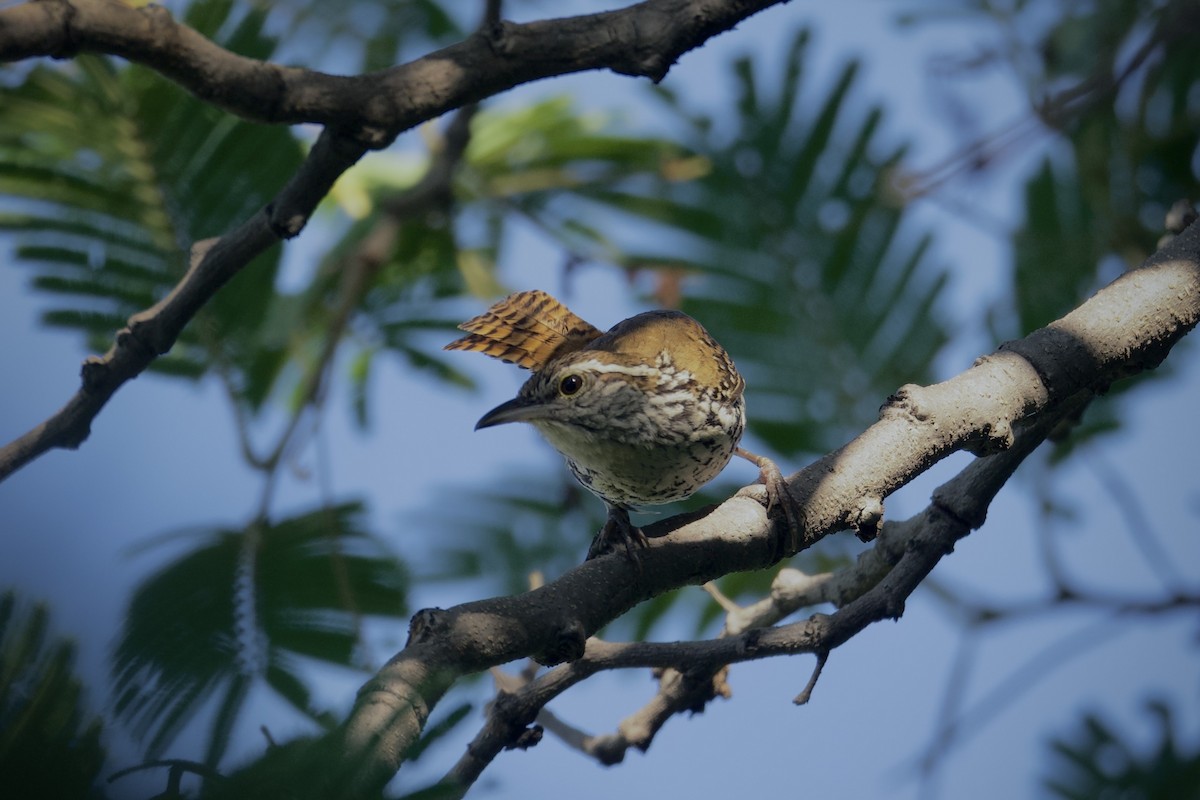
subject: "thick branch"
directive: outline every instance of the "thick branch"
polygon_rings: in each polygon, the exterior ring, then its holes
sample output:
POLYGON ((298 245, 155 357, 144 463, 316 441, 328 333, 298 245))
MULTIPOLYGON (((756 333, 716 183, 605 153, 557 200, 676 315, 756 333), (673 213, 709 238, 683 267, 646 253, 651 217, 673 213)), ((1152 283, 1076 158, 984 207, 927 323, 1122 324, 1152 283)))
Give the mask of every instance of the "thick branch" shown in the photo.
POLYGON ((731 613, 719 639, 707 642, 619 645, 589 641, 584 657, 528 683, 492 706, 487 723, 447 778, 448 785, 463 790, 473 781, 533 714, 541 722, 543 705, 581 679, 603 669, 625 668, 640 656, 649 659, 641 666, 664 667, 658 692, 647 704, 623 720, 613 734, 585 737, 577 732, 578 748, 605 764, 620 763, 629 747, 646 750, 664 724, 678 713, 701 710, 723 688, 726 694, 725 671, 730 663, 801 652, 814 652, 819 660, 811 680, 794 702, 806 702, 830 650, 871 623, 900 615, 907 597, 957 541, 971 530, 965 519, 983 520, 992 500, 1022 462, 1063 419, 1076 415, 1089 395, 1081 394, 1026 426, 1011 449, 974 462, 934 492, 932 504, 920 514, 903 522, 886 524, 877 543, 854 564, 820 582, 790 579, 772 587, 772 600, 731 613), (798 607, 831 600, 842 609, 830 617, 820 614, 782 629, 796 634, 770 643, 763 630, 798 607), (879 590, 880 583, 897 567, 912 571, 916 581, 905 580, 897 590, 879 590), (841 623, 845 615, 853 619, 848 633, 841 623), (863 602, 875 610, 863 614, 863 602))
MULTIPOLYGON (((1138 269, 1121 277, 1067 316, 985 358, 959 376, 932 387, 904 387, 881 412, 881 420, 849 444, 788 479, 793 495, 805 508, 803 547, 847 526, 876 527, 884 497, 956 449, 1003 450, 1013 445, 1013 426, 1021 421, 1034 426, 1039 415, 1056 413, 1118 379, 1161 362, 1172 346, 1200 320, 1200 226, 1193 225, 1138 269)), ((383 785, 400 765, 405 748, 418 736, 431 708, 460 676, 530 655, 546 664, 583 658, 588 636, 641 601, 678 587, 769 565, 777 540, 762 505, 743 491, 702 518, 682 525, 672 519, 646 530, 652 537, 638 568, 619 556, 591 560, 546 586, 526 594, 465 604, 445 611, 427 610, 415 618, 408 646, 367 683, 341 733, 340 749, 354 773, 344 776, 346 792, 383 785)), ((872 590, 829 617, 697 646, 696 658, 738 660, 748 646, 757 651, 814 652, 835 647, 871 620, 900 614, 906 596, 959 534, 982 524, 984 509, 961 506, 938 494, 923 526, 931 539, 910 546, 901 561, 872 590)), ((675 664, 678 653, 656 650, 654 645, 631 645, 610 663, 622 666, 675 664)), ((965 493, 987 497, 995 479, 971 474, 965 493)), ((572 665, 569 675, 585 669, 572 665)))
POLYGON ((316 123, 348 132, 370 147, 383 147, 403 131, 453 109, 534 80, 595 69, 661 80, 679 57, 755 13, 783 0, 649 0, 619 10, 522 24, 500 22, 460 42, 403 65, 367 75, 346 77, 252 60, 227 51, 174 19, 160 6, 133 8, 116 0, 42 0, 0 11, 0 61, 13 61, 38 56, 69 57, 81 52, 105 52, 151 67, 207 101, 250 120, 287 124, 316 123))

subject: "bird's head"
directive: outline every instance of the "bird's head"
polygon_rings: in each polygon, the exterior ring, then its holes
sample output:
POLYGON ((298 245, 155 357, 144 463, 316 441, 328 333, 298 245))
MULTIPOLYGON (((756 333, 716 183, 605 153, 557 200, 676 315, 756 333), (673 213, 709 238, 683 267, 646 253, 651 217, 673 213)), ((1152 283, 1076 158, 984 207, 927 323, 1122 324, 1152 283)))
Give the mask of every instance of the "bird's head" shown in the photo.
POLYGON ((513 399, 489 411, 477 423, 476 430, 510 422, 531 422, 557 446, 563 437, 613 440, 647 445, 678 443, 696 431, 696 415, 707 416, 711 401, 740 403, 743 383, 727 354, 692 317, 675 311, 651 311, 627 319, 580 350, 564 354, 535 372, 513 399))
POLYGON ((573 435, 620 439, 639 436, 638 432, 648 427, 648 405, 661 376, 661 371, 653 365, 634 363, 610 353, 587 350, 569 354, 553 362, 529 378, 515 397, 491 410, 477 422, 476 430, 512 422, 530 422, 554 440, 553 432, 572 431, 573 435))

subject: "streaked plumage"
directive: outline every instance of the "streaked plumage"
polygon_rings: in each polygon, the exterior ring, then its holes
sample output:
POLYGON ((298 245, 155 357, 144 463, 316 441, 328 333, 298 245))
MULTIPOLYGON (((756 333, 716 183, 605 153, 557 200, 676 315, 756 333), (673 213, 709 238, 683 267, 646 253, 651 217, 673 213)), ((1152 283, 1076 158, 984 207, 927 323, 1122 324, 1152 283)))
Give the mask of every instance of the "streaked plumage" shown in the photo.
POLYGON ((608 505, 611 517, 593 547, 592 556, 616 537, 629 546, 645 539, 628 521, 627 509, 685 499, 720 473, 735 453, 745 427, 744 382, 727 353, 696 320, 680 312, 661 310, 637 314, 602 333, 543 291, 515 293, 459 327, 469 334, 445 346, 448 350, 478 351, 534 371, 515 397, 482 416, 476 429, 519 420, 533 424, 563 456, 575 477, 608 505))

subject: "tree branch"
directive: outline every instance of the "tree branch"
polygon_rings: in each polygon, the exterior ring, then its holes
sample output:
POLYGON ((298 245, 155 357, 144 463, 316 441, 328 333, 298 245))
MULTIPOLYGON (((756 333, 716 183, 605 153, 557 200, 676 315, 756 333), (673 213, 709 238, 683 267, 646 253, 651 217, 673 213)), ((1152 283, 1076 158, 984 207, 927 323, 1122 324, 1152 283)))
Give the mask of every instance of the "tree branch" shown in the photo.
MULTIPOLYGON (((993 459, 981 460, 937 493, 899 562, 872 589, 834 614, 764 631, 755 629, 725 639, 682 645, 600 643, 587 637, 643 600, 684 585, 700 584, 724 574, 769 566, 778 536, 764 510, 761 486, 747 488, 699 520, 672 519, 647 528, 650 544, 642 553, 640 570, 618 556, 591 560, 534 592, 419 612, 412 623, 408 645, 362 688, 355 708, 335 739, 347 771, 328 776, 329 785, 349 795, 381 786, 391 778, 440 697, 461 676, 527 656, 548 664, 576 661, 532 683, 547 692, 556 682, 575 683, 595 669, 638 666, 672 667, 685 651, 689 664, 722 664, 779 653, 820 652, 835 648, 871 621, 899 616, 907 596, 960 535, 983 524, 987 505, 961 499, 991 498, 1010 474, 985 466, 1023 457, 1025 444, 1015 450, 1013 428, 1019 421, 1045 435, 1049 424, 1118 379, 1157 365, 1200 318, 1200 226, 1192 225, 1139 268, 1119 278, 1070 314, 985 358, 959 376, 930 387, 904 386, 881 411, 881 420, 849 444, 789 478, 791 491, 804 508, 802 548, 846 526, 872 531, 880 521, 883 498, 953 450, 1000 451, 993 459)), ((507 717, 510 727, 525 727, 536 715, 527 711, 507 717)), ((486 764, 487 751, 476 751, 474 758, 486 764)))
POLYGON ((679 56, 778 0, 652 0, 617 11, 516 25, 488 19, 481 33, 410 63, 367 76, 339 77, 256 61, 228 52, 170 17, 160 6, 134 8, 114 0, 43 0, 0 10, 0 62, 39 56, 68 57, 87 50, 118 55, 158 70, 202 98, 248 119, 281 123, 317 122, 327 125, 300 168, 271 204, 201 252, 193 251, 192 267, 165 299, 132 317, 107 354, 84 361, 80 390, 52 416, 0 450, 0 481, 52 448, 77 449, 90 434, 91 423, 118 388, 144 371, 154 359, 170 350, 186 323, 228 281, 257 255, 281 239, 296 237, 337 178, 371 149, 386 146, 401 132, 448 111, 536 79, 599 68, 660 80, 679 56))
POLYGON ((622 721, 616 734, 583 739, 581 749, 606 764, 619 763, 630 746, 646 750, 665 721, 681 711, 701 709, 713 696, 714 677, 732 663, 795 653, 814 653, 819 658, 811 680, 794 702, 806 701, 830 651, 872 623, 901 615, 906 598, 942 558, 953 550, 954 543, 972 530, 965 520, 983 518, 992 499, 1028 454, 1037 447, 1061 420, 1077 412, 1089 396, 1081 394, 1036 419, 1007 451, 974 462, 935 492, 931 505, 922 513, 902 523, 885 525, 886 533, 903 539, 903 554, 888 575, 863 591, 833 615, 816 614, 805 620, 776 628, 751 628, 710 641, 659 643, 612 643, 590 639, 581 659, 543 675, 518 691, 501 695, 491 708, 488 721, 446 779, 447 790, 465 791, 494 757, 533 720, 548 701, 587 676, 603 670, 636 667, 668 667, 658 695, 639 711, 622 721))
POLYGON ((130 317, 127 327, 118 332, 114 344, 104 356, 86 358, 81 371, 81 387, 64 407, 27 433, 0 449, 0 482, 38 456, 53 448, 76 449, 90 434, 90 424, 112 395, 125 383, 138 375, 158 356, 169 351, 185 326, 214 294, 256 256, 281 239, 297 235, 320 200, 330 189, 334 181, 366 152, 364 148, 332 135, 326 128, 299 169, 273 202, 220 239, 207 240, 193 248, 192 266, 172 291, 155 305, 130 317))
POLYGON ((613 11, 519 24, 500 21, 457 43, 403 65, 365 75, 349 77, 258 61, 227 51, 174 19, 159 6, 133 8, 116 0, 42 0, 0 11, 0 62, 40 56, 67 58, 82 52, 104 52, 153 68, 208 102, 249 120, 282 124, 317 123, 351 135, 369 148, 384 147, 404 130, 453 109, 534 80, 595 69, 609 69, 620 74, 661 80, 679 57, 750 16, 784 0, 650 0, 613 11))

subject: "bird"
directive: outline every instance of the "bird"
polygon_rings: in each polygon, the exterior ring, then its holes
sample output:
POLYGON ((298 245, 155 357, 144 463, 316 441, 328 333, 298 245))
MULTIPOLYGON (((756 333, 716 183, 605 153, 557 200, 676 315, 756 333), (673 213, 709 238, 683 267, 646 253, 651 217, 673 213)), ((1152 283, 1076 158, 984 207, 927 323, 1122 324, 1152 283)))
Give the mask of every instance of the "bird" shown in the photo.
POLYGON ((650 310, 621 321, 605 333, 583 320, 547 292, 532 290, 513 293, 457 327, 467 334, 447 344, 443 349, 482 353, 532 371, 515 397, 483 414, 474 427, 478 430, 512 422, 530 422, 563 457, 576 480, 605 503, 608 517, 589 548, 587 560, 623 547, 630 560, 638 561, 637 549, 647 546, 645 534, 631 523, 628 511, 685 499, 717 476, 736 454, 755 464, 767 489, 768 511, 782 506, 792 542, 798 531, 798 510, 777 465, 738 446, 746 427, 745 382, 728 353, 695 318, 676 310, 650 310))

